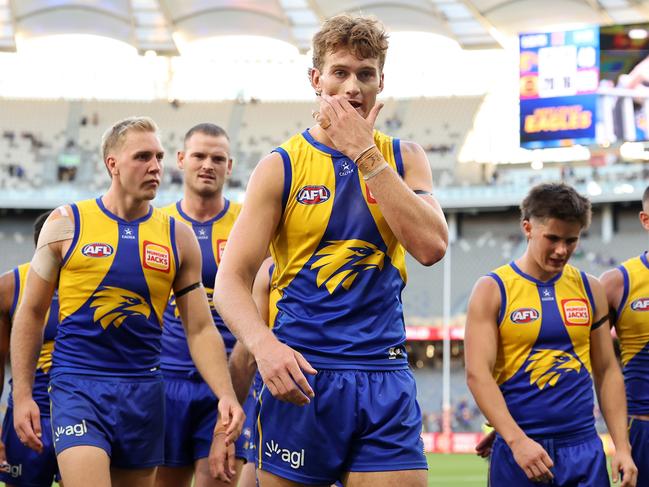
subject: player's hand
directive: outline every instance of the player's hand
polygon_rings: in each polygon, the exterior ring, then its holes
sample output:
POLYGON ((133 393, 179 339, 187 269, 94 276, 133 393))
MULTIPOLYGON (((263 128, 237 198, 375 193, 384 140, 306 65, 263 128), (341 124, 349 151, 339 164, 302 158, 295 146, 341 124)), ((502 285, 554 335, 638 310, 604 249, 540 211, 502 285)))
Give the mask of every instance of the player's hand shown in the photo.
POLYGON ((620 479, 621 481, 620 487, 635 487, 637 480, 638 470, 633 460, 629 451, 616 451, 616 452, 611 461, 612 480, 616 484, 620 479))
POLYGON ((541 445, 525 435, 524 437, 514 441, 510 446, 515 460, 531 481, 545 483, 549 482, 555 477, 550 470, 553 466, 553 461, 541 445))
MULTIPOLYGON (((4 443, 0 440, 0 465, 6 465, 7 463, 6 451, 4 443)), ((2 433, 2 429, 0 425, 0 437, 2 433)))
POLYGON ((35 401, 31 397, 27 399, 20 399, 14 398, 14 427, 20 441, 25 445, 41 454, 43 448, 43 444, 41 440, 42 434, 40 418, 40 411, 35 401))
POLYGON ((228 483, 232 481, 236 473, 235 445, 231 442, 227 443, 227 436, 221 425, 217 424, 214 433, 208 457, 209 470, 212 477, 228 483))
POLYGON ((488 434, 477 444, 475 448, 477 455, 483 458, 487 458, 491 453, 493 444, 495 440, 496 433, 494 429, 488 434))
POLYGON ((219 397, 218 406, 218 418, 215 433, 220 427, 225 434, 225 440, 228 445, 233 443, 237 440, 241 433, 245 419, 245 414, 241 406, 234 395, 219 397))
POLYGON ((258 369, 268 389, 275 398, 301 406, 308 404, 315 395, 302 371, 312 375, 318 373, 301 354, 276 339, 272 338, 260 348, 255 357, 258 365, 258 369))
POLYGON ((376 103, 372 108, 366 118, 363 118, 344 96, 338 95, 330 96, 322 92, 320 99, 320 108, 316 120, 331 139, 337 149, 353 160, 364 150, 374 143, 373 129, 378 115, 384 103, 376 103))

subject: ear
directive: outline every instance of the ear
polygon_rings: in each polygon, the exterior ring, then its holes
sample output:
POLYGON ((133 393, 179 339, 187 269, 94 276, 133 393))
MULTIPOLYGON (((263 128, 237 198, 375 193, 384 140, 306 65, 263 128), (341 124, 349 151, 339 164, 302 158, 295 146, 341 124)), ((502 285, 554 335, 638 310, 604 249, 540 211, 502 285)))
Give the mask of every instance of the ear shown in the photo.
POLYGON ((309 77, 312 88, 314 89, 316 93, 320 93, 322 91, 321 84, 321 74, 319 70, 314 67, 309 69, 309 77))
POLYGON ((178 151, 177 154, 177 167, 181 170, 185 169, 184 168, 184 164, 185 152, 183 151, 178 151))
POLYGON ((532 225, 530 221, 526 219, 521 222, 521 226, 526 239, 529 240, 531 236, 532 230, 532 225))
POLYGON ((119 171, 116 164, 117 161, 116 161, 115 157, 109 155, 105 160, 105 164, 111 176, 114 176, 119 175, 119 171))
POLYGON ((233 165, 233 158, 228 158, 228 161, 226 171, 226 178, 230 177, 232 173, 233 165))
POLYGON ((379 87, 377 91, 377 94, 381 93, 383 91, 384 87, 384 76, 383 72, 381 72, 380 79, 379 87))
POLYGON ((649 213, 648 213, 643 210, 639 212, 639 219, 642 226, 646 231, 649 231, 649 213))

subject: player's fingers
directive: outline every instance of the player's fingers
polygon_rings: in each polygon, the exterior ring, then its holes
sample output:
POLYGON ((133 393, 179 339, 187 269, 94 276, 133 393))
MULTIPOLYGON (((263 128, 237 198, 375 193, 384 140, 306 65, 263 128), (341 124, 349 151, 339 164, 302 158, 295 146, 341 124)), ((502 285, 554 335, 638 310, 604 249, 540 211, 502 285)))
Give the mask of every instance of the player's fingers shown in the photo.
POLYGON ((618 462, 616 458, 613 458, 611 462, 611 480, 615 483, 617 483, 619 479, 619 472, 621 468, 621 466, 619 462, 618 462))
POLYGON ((373 128, 378 117, 379 113, 383 107, 385 103, 379 102, 373 106, 368 115, 366 119, 371 125, 373 128))
POLYGON ((245 414, 240 407, 233 406, 230 410, 230 414, 232 418, 232 420, 226 430, 226 434, 229 440, 233 442, 240 436, 243 426, 245 419, 245 414))
POLYGON ((43 437, 42 436, 41 424, 40 417, 40 413, 38 412, 31 411, 31 420, 33 428, 34 434, 39 438, 43 437))
POLYGON ((313 375, 317 374, 317 370, 311 366, 311 365, 304 357, 300 352, 295 351, 294 354, 297 362, 300 369, 307 373, 311 375, 313 375))
POLYGON ((314 393, 307 380, 296 361, 295 363, 290 365, 288 371, 289 372, 291 381, 293 382, 296 395, 300 398, 304 397, 306 400, 305 404, 311 401, 309 400, 314 397, 314 393))
MULTIPOLYGON (((309 399, 300 389, 292 377, 293 376, 288 373, 293 369, 289 368, 289 372, 286 372, 280 375, 280 378, 286 390, 285 399, 287 401, 297 405, 304 405, 308 403, 309 399)), ((294 366, 297 368, 297 365, 294 366)))
POLYGON ((331 108, 336 117, 343 115, 346 111, 341 102, 338 96, 330 96, 323 93, 321 96, 321 107, 323 102, 328 104, 331 108))
POLYGON ((227 460, 227 472, 229 480, 233 478, 236 473, 236 462, 235 451, 234 445, 231 445, 231 449, 229 450, 229 454, 227 460))

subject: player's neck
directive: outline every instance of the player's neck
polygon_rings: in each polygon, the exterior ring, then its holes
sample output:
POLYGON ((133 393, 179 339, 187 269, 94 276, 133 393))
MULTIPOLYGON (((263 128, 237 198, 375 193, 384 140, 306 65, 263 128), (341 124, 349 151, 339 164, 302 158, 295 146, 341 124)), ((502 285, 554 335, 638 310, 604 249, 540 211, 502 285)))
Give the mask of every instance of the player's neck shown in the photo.
POLYGON ((112 186, 101 198, 104 207, 113 214, 123 220, 128 221, 133 221, 144 217, 150 212, 150 204, 149 200, 141 200, 125 194, 119 194, 112 186))
POLYGON ((183 198, 181 202, 181 207, 184 213, 194 220, 201 222, 207 221, 217 216, 225 207, 225 199, 221 192, 208 197, 204 197, 193 193, 189 191, 185 191, 183 198))
POLYGON ((327 134, 324 129, 321 128, 317 123, 316 125, 312 126, 309 130, 310 135, 318 142, 324 145, 333 149, 338 150, 333 142, 327 134))
POLYGON ((520 268, 521 271, 539 281, 546 282, 557 276, 560 272, 549 272, 545 270, 526 252, 525 254, 515 261, 516 265, 520 268))

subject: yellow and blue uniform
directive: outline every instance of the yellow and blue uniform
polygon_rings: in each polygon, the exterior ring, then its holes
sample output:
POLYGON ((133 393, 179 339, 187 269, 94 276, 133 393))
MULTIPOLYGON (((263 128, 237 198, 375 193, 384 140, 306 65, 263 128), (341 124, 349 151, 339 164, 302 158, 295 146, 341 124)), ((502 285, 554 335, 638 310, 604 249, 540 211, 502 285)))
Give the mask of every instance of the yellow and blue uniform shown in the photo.
MULTIPOLYGON (((21 443, 14 428, 13 419, 13 399, 11 390, 8 399, 8 406, 2 426, 2 441, 6 447, 7 464, 0 467, 0 481, 19 487, 23 486, 50 487, 54 479, 60 479, 51 433, 48 386, 54 343, 58 322, 58 296, 55 292, 46 317, 42 347, 38 358, 33 387, 32 397, 39 407, 41 418, 43 452, 39 454, 21 443)), ((14 287, 14 294, 9 314, 11 322, 24 294, 25 282, 30 263, 25 263, 13 269, 14 287)))
POLYGON ((50 390, 53 426, 57 454, 70 446, 93 445, 107 450, 113 466, 124 468, 145 467, 160 464, 163 454, 163 385, 159 369, 163 314, 178 268, 174 219, 151 206, 145 217, 132 221, 126 221, 109 211, 99 198, 71 204, 75 225, 74 237, 64 258, 59 277, 60 322, 53 358, 50 390))
MULTIPOLYGON (((407 363, 401 293, 406 281, 405 250, 392 231, 353 161, 340 152, 317 141, 306 131, 296 135, 276 149, 283 161, 284 177, 281 220, 271 242, 271 253, 275 266, 271 282, 270 302, 276 304, 277 312, 271 324, 278 339, 301 353, 320 373, 307 377, 317 398, 304 408, 275 400, 264 387, 260 399, 257 442, 259 468, 297 482, 331 484, 345 471, 383 471, 427 468, 421 440, 421 414, 416 401, 415 383, 407 363)), ((375 130, 374 141, 392 170, 403 176, 404 170, 399 141, 375 130)))
MULTIPOLYGON (((582 478, 581 486, 607 485, 608 480, 603 449, 595 430, 593 389, 590 358, 590 336, 595 314, 595 306, 587 275, 567 264, 561 273, 547 281, 540 281, 526 274, 514 262, 499 268, 489 274, 498 284, 501 297, 499 317, 499 343, 493 375, 503 395, 510 414, 527 435, 542 444, 554 462, 555 485, 576 485, 575 479, 582 478)), ((534 485, 515 462, 508 447, 499 436, 494 444, 490 472, 490 485, 534 485)))
MULTIPOLYGON (((615 327, 619 338, 629 415, 649 415, 649 263, 645 252, 639 256, 628 260, 618 267, 623 277, 623 295, 616 312, 615 327)), ((629 434, 632 447, 632 455, 638 469, 638 485, 649 485, 649 421, 634 418, 630 418, 629 434)))
MULTIPOLYGON (((196 459, 208 457, 217 415, 217 398, 200 376, 191 357, 184 329, 172 293, 165 311, 163 321, 161 368, 165 379, 166 420, 165 425, 165 466, 171 467, 193 465, 196 459)), ((225 246, 231 230, 242 207, 225 199, 223 210, 214 217, 204 222, 195 221, 183 211, 180 201, 161 209, 168 215, 192 228, 200 246, 202 258, 202 282, 206 291, 215 325, 221 334, 228 356, 237 340, 227 327, 213 306, 213 287, 225 246)), ((245 439, 242 435, 236 442, 236 457, 247 459, 245 439)))

